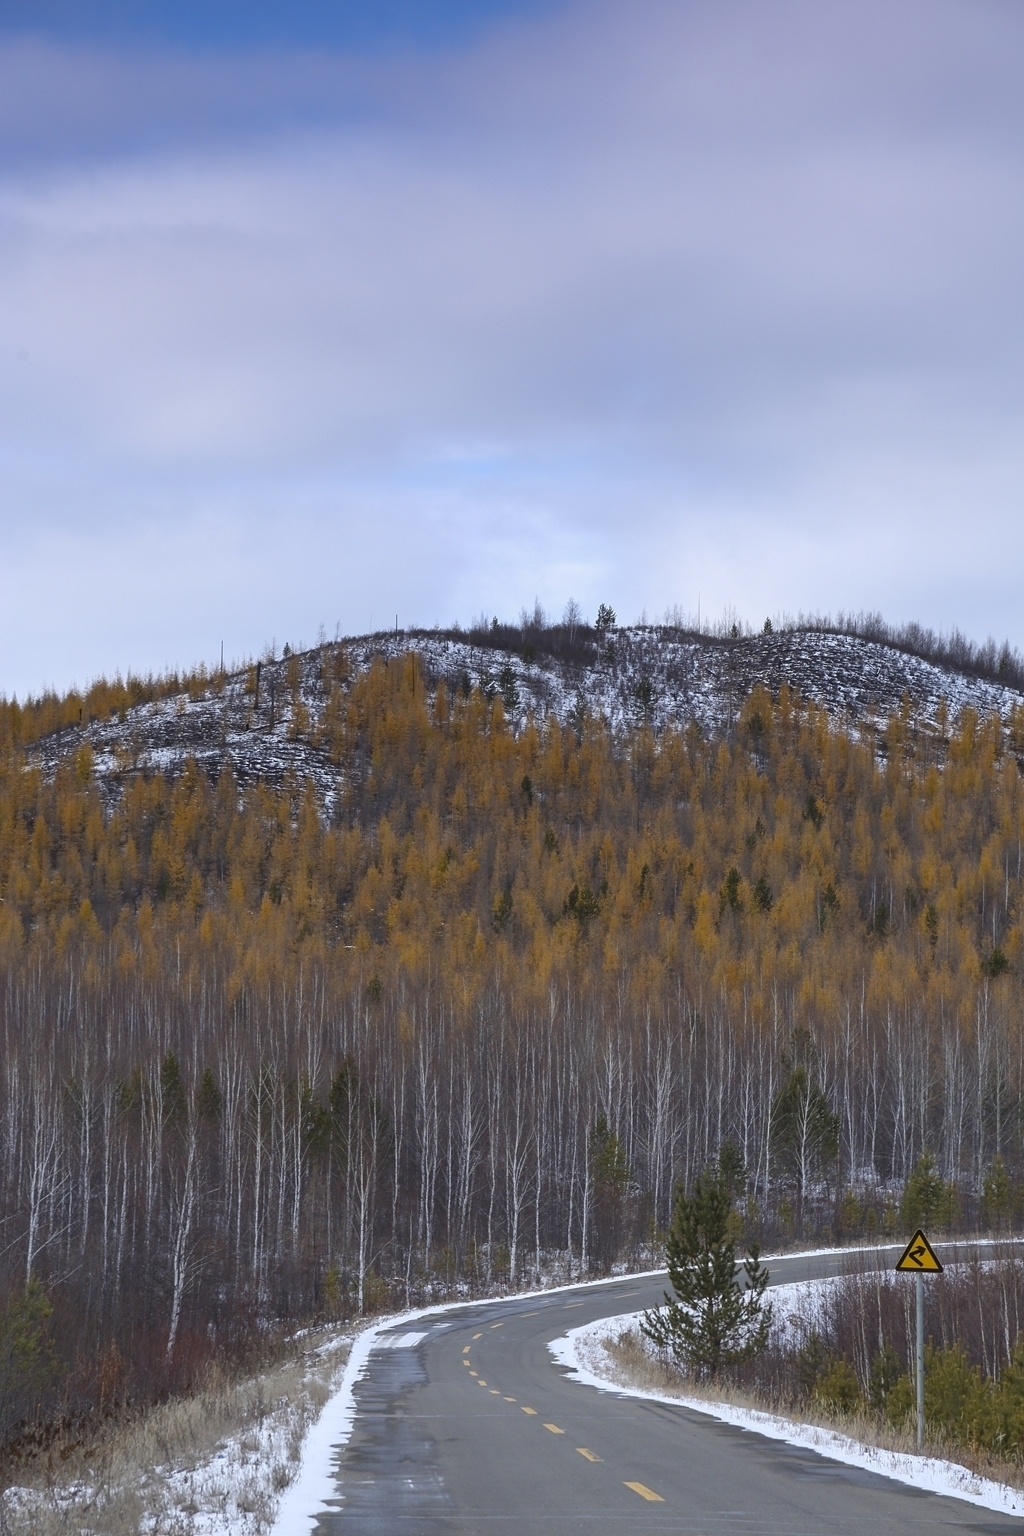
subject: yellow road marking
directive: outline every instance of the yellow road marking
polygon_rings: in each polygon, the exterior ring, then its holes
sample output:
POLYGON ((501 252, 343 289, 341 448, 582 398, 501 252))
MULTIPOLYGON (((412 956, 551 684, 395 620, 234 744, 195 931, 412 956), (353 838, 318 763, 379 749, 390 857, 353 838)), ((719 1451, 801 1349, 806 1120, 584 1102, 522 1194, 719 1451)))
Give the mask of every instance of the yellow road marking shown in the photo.
POLYGON ((590 1462, 595 1463, 603 1460, 587 1448, 577 1447, 578 1453, 590 1462))
POLYGON ((507 1402, 515 1404, 517 1400, 513 1397, 509 1397, 507 1396, 503 1399, 507 1402))
POLYGON ((478 1332, 473 1335, 474 1340, 478 1339, 482 1337, 482 1332, 478 1332))
POLYGON ((486 1387, 487 1385, 486 1381, 482 1379, 478 1379, 477 1384, 482 1387, 486 1387))
POLYGON ((554 1434, 559 1435, 564 1434, 564 1430, 554 1424, 549 1422, 545 1422, 544 1426, 546 1429, 554 1434))
POLYGON ((539 1315, 539 1309, 519 1314, 519 1316, 524 1317, 529 1317, 539 1315))
POLYGON ((471 1349, 471 1345, 464 1346, 462 1351, 463 1355, 468 1354, 471 1349))
POLYGON ((664 1499, 658 1495, 641 1482, 635 1481, 626 1481, 624 1485, 629 1488, 647 1501, 652 1502, 664 1502, 664 1499))
POLYGON ((503 1321, 500 1321, 490 1325, 492 1330, 503 1326, 503 1321))
MULTIPOLYGON (((461 1363, 465 1368, 470 1368, 470 1360, 463 1359, 461 1363)), ((474 1375, 475 1373, 470 1372, 474 1375)))
POLYGON ((472 1377, 477 1377, 478 1373, 474 1370, 470 1368, 470 1373, 472 1377))
POLYGON ((530 1415, 535 1416, 537 1411, 531 1407, 522 1406, 522 1411, 526 1414, 530 1415))
POLYGON ((563 1309, 571 1309, 583 1306, 586 1303, 582 1302, 575 1303, 565 1304, 563 1309))
POLYGON ((490 1389, 491 1395, 501 1395, 499 1389, 490 1389))

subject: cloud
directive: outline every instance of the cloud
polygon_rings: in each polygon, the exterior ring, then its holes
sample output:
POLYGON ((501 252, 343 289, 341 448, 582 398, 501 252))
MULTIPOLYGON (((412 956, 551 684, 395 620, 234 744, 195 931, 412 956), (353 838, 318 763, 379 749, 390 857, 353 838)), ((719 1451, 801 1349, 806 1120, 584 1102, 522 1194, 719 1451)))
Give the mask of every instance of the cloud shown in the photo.
POLYGON ((868 607, 1024 640, 1008 575, 1021 551, 1021 105, 1014 73, 1024 19, 1003 5, 597 5, 507 25, 470 46, 368 61, 318 52, 210 57, 9 43, 0 57, 0 139, 10 171, 0 183, 0 524, 11 557, 0 580, 0 687, 26 689, 116 664, 155 665, 212 653, 207 632, 229 622, 228 650, 257 649, 271 633, 312 636, 319 621, 356 629, 398 610, 425 623, 487 608, 510 615, 535 596, 559 610, 570 590, 591 608, 607 597, 622 612, 732 603, 755 615, 784 608, 868 607))

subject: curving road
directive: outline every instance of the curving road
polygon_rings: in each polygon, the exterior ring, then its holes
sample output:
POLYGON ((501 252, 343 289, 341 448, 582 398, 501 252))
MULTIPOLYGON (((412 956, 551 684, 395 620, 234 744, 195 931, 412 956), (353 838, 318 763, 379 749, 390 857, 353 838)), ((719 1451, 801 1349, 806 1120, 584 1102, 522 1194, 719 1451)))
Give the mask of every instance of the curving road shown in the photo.
MULTIPOLYGON (((337 1497, 319 1517, 316 1536, 560 1536, 578 1532, 615 1536, 669 1532, 697 1536, 935 1536, 939 1532, 1021 1533, 1024 1521, 910 1487, 721 1423, 681 1407, 617 1396, 567 1380, 548 1352, 547 1343, 577 1325, 660 1302, 665 1277, 621 1282, 442 1313, 381 1336, 363 1380, 357 1384, 355 1427, 337 1462, 337 1497)), ((773 1284, 839 1273, 850 1260, 841 1255, 777 1259, 770 1265, 773 1284)))

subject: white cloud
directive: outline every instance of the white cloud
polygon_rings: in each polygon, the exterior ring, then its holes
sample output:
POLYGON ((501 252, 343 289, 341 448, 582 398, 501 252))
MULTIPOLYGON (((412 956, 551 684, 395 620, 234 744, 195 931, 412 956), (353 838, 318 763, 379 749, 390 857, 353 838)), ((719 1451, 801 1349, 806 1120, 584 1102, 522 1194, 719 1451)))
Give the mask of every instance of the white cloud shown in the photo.
POLYGON ((221 60, 6 49, 0 80, 32 80, 0 115, 11 170, 0 184, 0 525, 9 557, 0 576, 0 687, 23 689, 130 662, 142 667, 212 654, 226 625, 229 650, 257 649, 270 633, 313 636, 320 620, 358 629, 396 609, 423 623, 489 608, 512 615, 536 594, 558 611, 570 589, 590 608, 606 597, 625 613, 679 603, 752 612, 865 606, 1024 640, 1009 574, 1021 552, 1020 318, 1022 114, 1013 68, 1024 20, 998 5, 737 4, 582 7, 556 19, 518 24, 462 52, 364 64, 315 56, 221 60))

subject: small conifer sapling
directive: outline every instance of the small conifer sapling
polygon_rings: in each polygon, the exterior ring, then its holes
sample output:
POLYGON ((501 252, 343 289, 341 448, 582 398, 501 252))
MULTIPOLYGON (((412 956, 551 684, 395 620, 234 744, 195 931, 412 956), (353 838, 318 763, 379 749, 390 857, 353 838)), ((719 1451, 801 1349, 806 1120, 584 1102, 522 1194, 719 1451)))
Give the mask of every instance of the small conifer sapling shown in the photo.
POLYGON ((640 1324, 642 1333, 699 1379, 714 1378, 723 1367, 740 1363, 765 1350, 772 1318, 772 1308, 762 1300, 770 1275, 760 1263, 758 1245, 751 1245, 740 1276, 730 1233, 732 1201, 724 1183, 708 1170, 699 1176, 690 1196, 680 1184, 666 1247, 667 1265, 674 1296, 665 1295, 665 1306, 646 1311, 640 1324))

